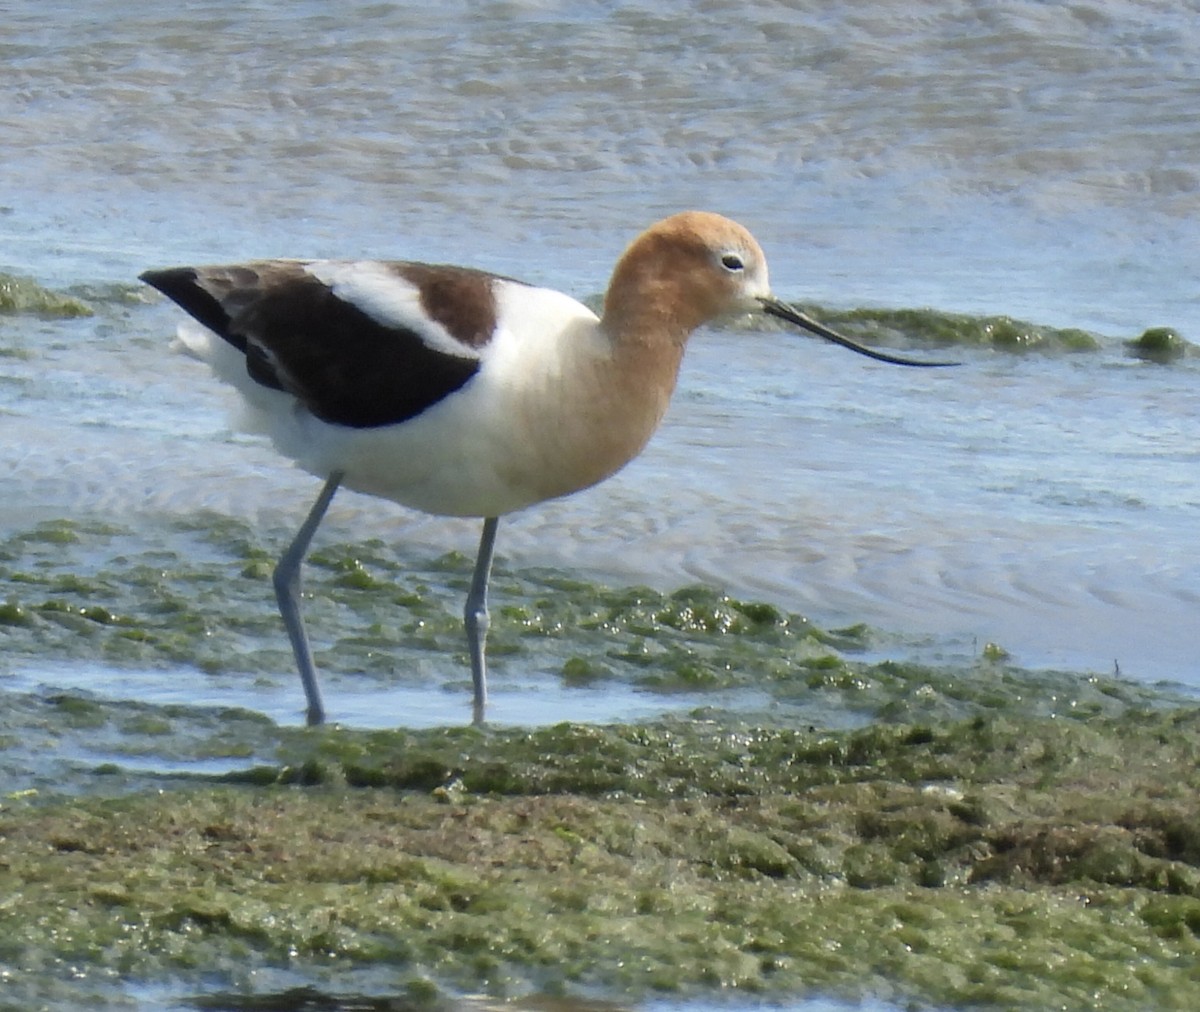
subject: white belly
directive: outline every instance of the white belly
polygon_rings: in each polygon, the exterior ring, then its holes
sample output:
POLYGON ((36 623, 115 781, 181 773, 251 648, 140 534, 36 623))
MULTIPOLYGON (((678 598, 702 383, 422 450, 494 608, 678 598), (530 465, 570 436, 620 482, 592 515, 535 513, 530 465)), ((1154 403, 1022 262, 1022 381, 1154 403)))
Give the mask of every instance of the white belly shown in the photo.
POLYGON ((476 410, 478 397, 471 382, 456 394, 401 425, 364 429, 330 425, 296 407, 286 419, 274 419, 270 433, 277 448, 306 470, 321 477, 341 470, 344 486, 432 514, 462 516, 497 516, 516 511, 546 498, 542 478, 547 467, 545 451, 536 436, 511 423, 490 425, 487 414, 476 410))

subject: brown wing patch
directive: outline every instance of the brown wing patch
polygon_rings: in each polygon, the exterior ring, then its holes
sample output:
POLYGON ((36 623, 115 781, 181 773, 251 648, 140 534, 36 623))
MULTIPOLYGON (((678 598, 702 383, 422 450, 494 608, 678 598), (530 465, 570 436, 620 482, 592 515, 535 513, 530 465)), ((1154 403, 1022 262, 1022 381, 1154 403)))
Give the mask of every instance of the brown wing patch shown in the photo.
POLYGON ((472 348, 480 348, 490 340, 496 327, 496 306, 493 291, 494 276, 468 268, 414 263, 398 263, 389 266, 400 276, 418 289, 422 308, 431 319, 440 325, 455 339, 472 348))

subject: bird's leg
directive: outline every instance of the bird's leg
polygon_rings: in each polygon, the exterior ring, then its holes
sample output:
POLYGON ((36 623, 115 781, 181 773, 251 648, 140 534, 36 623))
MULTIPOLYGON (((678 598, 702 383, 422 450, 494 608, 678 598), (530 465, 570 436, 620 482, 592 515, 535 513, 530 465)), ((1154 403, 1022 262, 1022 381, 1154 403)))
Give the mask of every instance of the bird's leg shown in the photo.
POLYGON ((330 475, 295 538, 280 559, 274 571, 273 579, 278 605, 292 646, 307 700, 307 722, 310 726, 324 723, 325 715, 318 682, 318 678, 300 608, 302 583, 301 566, 312 539, 343 477, 342 472, 335 472, 330 475))
POLYGON ((487 698, 485 645, 489 622, 487 603, 488 587, 499 518, 489 517, 484 520, 479 549, 464 613, 464 617, 474 688, 474 724, 483 725, 487 698))

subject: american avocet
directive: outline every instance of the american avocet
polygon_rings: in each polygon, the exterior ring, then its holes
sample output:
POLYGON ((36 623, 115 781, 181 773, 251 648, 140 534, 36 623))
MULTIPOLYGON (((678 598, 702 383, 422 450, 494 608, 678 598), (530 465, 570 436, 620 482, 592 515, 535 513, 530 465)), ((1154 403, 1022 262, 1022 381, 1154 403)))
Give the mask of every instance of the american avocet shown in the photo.
POLYGON ((254 427, 269 434, 279 451, 325 482, 319 496, 274 573, 276 595, 306 693, 308 723, 324 721, 324 707, 299 605, 301 561, 334 494, 340 485, 434 514, 485 518, 464 614, 474 688, 474 720, 482 723, 486 700, 487 589, 499 516, 595 485, 639 454, 665 413, 690 332, 721 313, 763 311, 872 358, 904 365, 928 365, 862 347, 771 296, 764 252, 745 228, 717 214, 685 211, 652 225, 631 244, 616 264, 600 317, 565 294, 472 269, 412 262, 264 260, 229 266, 184 267, 144 272, 140 278, 172 299, 196 320, 180 327, 181 342, 244 396, 254 427))

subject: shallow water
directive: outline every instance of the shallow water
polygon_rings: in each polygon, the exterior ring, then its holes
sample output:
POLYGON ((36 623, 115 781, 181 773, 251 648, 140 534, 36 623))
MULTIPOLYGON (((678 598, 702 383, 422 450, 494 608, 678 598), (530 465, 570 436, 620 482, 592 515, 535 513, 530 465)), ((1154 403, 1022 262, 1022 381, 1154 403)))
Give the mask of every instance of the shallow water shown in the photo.
MULTIPOLYGON (((140 701, 159 708, 193 703, 198 699, 210 707, 255 710, 282 726, 303 721, 303 695, 290 679, 255 680, 238 673, 214 677, 195 673, 191 678, 165 677, 163 670, 115 670, 103 665, 39 660, 0 682, 0 687, 8 693, 92 692, 98 689, 105 698, 140 701)), ((612 722, 639 721, 710 706, 760 710, 769 704, 769 696, 751 692, 657 693, 611 680, 597 686, 574 686, 545 677, 500 676, 489 683, 488 725, 492 726, 541 726, 567 721, 612 722)), ((462 681, 436 689, 428 685, 387 684, 337 677, 324 680, 338 725, 350 727, 380 727, 385 713, 408 728, 431 728, 453 723, 468 723, 471 718, 471 696, 462 681)), ((156 755, 148 768, 158 772, 172 772, 172 765, 156 755)), ((199 768, 190 760, 178 769, 189 772, 220 772, 207 767, 199 768)))
MULTIPOLYGON (((1195 682, 1191 629, 1200 571, 1179 549, 1195 526, 1194 358, 1165 367, 1127 359, 1119 341, 1157 324, 1200 335, 1195 108, 1200 32, 1191 9, 1143 2, 1099 7, 985 3, 915 14, 908 5, 804 10, 792 6, 507 4, 430 10, 407 4, 190 5, 185 13, 143 13, 107 4, 18 6, 2 31, 12 112, 5 120, 0 266, 53 286, 126 284, 145 265, 264 254, 385 255, 470 261, 584 294, 596 293, 621 246, 652 217, 691 204, 721 209, 747 222, 767 247, 780 294, 835 306, 888 305, 1009 314, 1038 323, 1089 328, 1105 336, 1097 354, 1049 355, 966 350, 955 373, 906 373, 778 334, 705 332, 693 345, 670 420, 645 456, 607 486, 506 523, 499 548, 511 558, 669 586, 697 577, 808 612, 821 622, 855 621, 935 637, 954 653, 996 639, 1023 660, 1195 682)), ((126 294, 99 288, 100 315, 79 321, 8 319, 3 344, 27 357, 3 359, 3 455, 14 476, 2 514, 17 517, 214 508, 290 525, 315 490, 262 449, 227 436, 226 399, 201 371, 165 351, 175 314, 129 305, 126 294)), ((344 496, 334 508, 334 527, 467 548, 474 532, 344 496)))
MULTIPOLYGON (((623 1012, 627 1009, 636 1009, 640 1012, 726 1012, 733 1007, 729 1002, 680 1001, 658 1000, 633 1005, 547 998, 534 999, 527 1002, 500 1002, 482 999, 465 998, 445 1005, 449 1012, 498 1012, 503 1009, 518 1012, 623 1012)), ((146 1012, 190 1012, 198 1008, 228 1012, 235 1012, 250 1007, 234 995, 227 996, 227 1004, 217 1004, 210 998, 200 1005, 174 988, 144 988, 137 991, 138 1007, 146 1012)), ((849 1002, 816 998, 789 1002, 788 1007, 795 1012, 898 1012, 908 1007, 875 1000, 849 1002)), ((375 1007, 404 1010, 403 999, 389 996, 354 995, 345 997, 345 1005, 325 1007, 348 1010, 368 1007, 363 1003, 373 1001, 379 1004, 375 1007), (389 1000, 395 1004, 385 1005, 389 1000)), ((757 1009, 779 1009, 778 1003, 757 1005, 740 1002, 735 1007, 743 1012, 753 1012, 757 1009)), ((419 1004, 415 1003, 411 1007, 418 1010, 419 1004)), ((289 992, 280 991, 282 997, 289 992)))

